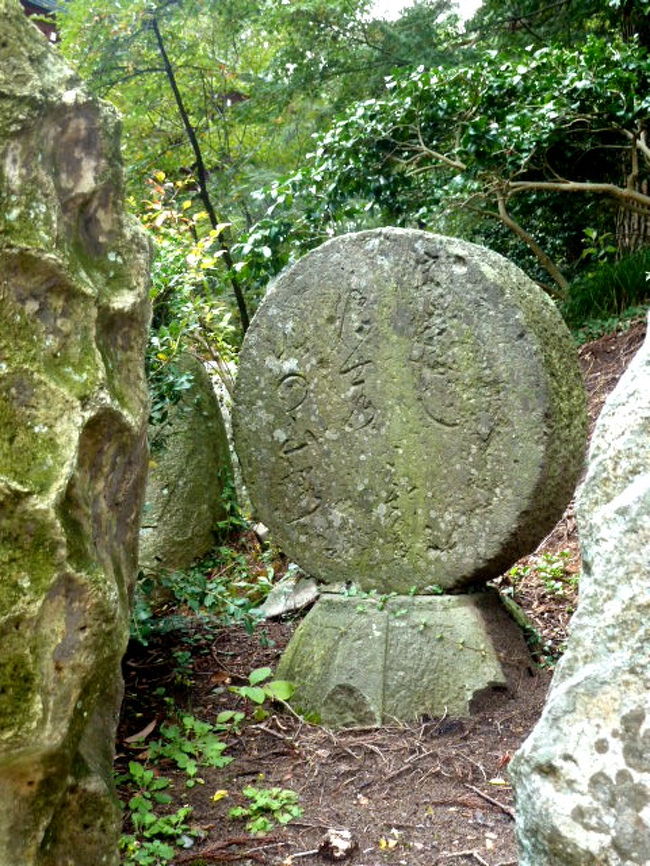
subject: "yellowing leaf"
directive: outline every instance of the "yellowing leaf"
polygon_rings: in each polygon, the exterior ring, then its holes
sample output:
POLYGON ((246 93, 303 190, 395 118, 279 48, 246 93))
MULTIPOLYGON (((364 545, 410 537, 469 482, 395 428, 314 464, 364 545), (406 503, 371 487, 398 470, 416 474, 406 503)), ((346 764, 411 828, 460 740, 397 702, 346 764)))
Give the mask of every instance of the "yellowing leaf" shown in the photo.
POLYGON ((165 172, 161 171, 156 171, 153 176, 157 181, 162 183, 165 180, 166 176, 165 172))
POLYGON ((399 841, 395 838, 389 838, 381 837, 379 841, 379 846, 380 850, 393 850, 397 845, 399 841))
POLYGON ((219 789, 213 794, 212 799, 215 803, 229 796, 228 790, 223 789, 219 789))
POLYGON ((225 229, 230 228, 232 224, 228 222, 223 223, 218 223, 216 227, 209 232, 210 237, 218 237, 225 229))
POLYGON ((186 200, 182 202, 182 210, 185 211, 192 207, 192 201, 190 200, 186 200))

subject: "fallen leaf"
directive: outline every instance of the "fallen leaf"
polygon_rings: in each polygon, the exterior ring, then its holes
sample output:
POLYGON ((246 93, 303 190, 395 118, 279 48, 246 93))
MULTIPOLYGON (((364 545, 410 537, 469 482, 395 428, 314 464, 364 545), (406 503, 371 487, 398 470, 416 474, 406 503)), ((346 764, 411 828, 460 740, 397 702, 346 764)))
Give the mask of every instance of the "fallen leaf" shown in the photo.
POLYGON ((158 720, 154 718, 147 726, 137 733, 130 736, 124 739, 124 742, 129 744, 137 742, 145 739, 152 733, 156 726, 158 720))
POLYGON ((212 799, 215 803, 229 796, 228 790, 223 789, 219 789, 213 794, 212 799))
POLYGON ((389 838, 381 837, 379 840, 379 846, 380 850, 393 850, 397 846, 398 842, 398 838, 389 838))

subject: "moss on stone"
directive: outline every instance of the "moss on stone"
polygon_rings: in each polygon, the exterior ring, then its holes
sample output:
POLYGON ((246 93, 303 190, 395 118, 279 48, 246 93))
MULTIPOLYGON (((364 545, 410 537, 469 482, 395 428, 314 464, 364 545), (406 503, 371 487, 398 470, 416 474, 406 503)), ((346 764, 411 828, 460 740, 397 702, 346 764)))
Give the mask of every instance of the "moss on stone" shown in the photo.
POLYGON ((36 679, 32 660, 28 652, 23 649, 14 650, 5 643, 3 647, 3 654, 0 660, 0 743, 16 728, 22 726, 33 711, 33 707, 36 679))
POLYGON ((61 391, 26 369, 0 375, 0 475, 12 480, 16 485, 40 494, 55 486, 67 462, 74 452, 74 441, 69 435, 79 414, 79 409, 73 400, 61 391))
POLYGON ((26 249, 6 252, 0 259, 4 285, 2 293, 3 301, 0 311, 0 359, 11 357, 12 366, 25 367, 44 376, 74 397, 81 399, 90 395, 100 382, 101 360, 94 344, 95 314, 91 298, 70 280, 59 262, 45 255, 38 256, 26 249))

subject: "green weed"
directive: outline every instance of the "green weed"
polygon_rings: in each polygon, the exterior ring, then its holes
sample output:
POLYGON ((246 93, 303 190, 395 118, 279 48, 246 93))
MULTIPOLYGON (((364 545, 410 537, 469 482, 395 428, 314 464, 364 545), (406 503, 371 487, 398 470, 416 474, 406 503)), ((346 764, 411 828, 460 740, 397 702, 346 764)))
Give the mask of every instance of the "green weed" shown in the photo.
POLYGON ((228 721, 224 722, 223 715, 217 718, 220 728, 209 723, 201 721, 190 715, 182 715, 179 724, 163 724, 160 729, 162 738, 149 743, 148 753, 150 760, 155 761, 162 757, 172 760, 187 776, 186 787, 191 787, 204 782, 198 775, 199 766, 212 767, 223 767, 231 763, 232 758, 223 754, 228 745, 219 737, 223 730, 229 730, 243 719, 243 714, 228 715, 228 721))
POLYGON ((160 815, 156 811, 157 806, 166 806, 172 803, 172 797, 166 790, 171 784, 170 779, 157 775, 154 771, 137 762, 133 761, 128 764, 128 772, 116 778, 117 784, 127 784, 136 790, 127 805, 131 824, 134 832, 121 836, 120 849, 123 853, 122 866, 157 866, 171 861, 178 847, 185 847, 194 832, 186 822, 192 811, 191 807, 183 806, 173 813, 160 815))
POLYGON ((264 551, 261 556, 261 567, 254 570, 245 554, 226 545, 216 548, 211 556, 196 566, 186 570, 167 573, 154 578, 141 575, 136 586, 131 619, 131 636, 145 646, 154 636, 177 632, 184 633, 186 640, 191 643, 192 626, 199 620, 203 636, 217 625, 240 625, 251 635, 261 620, 255 610, 264 600, 272 588, 275 574, 272 558, 277 555, 273 550, 264 551))
POLYGON ((286 824, 303 814, 303 809, 298 804, 299 795, 292 790, 275 787, 268 789, 262 789, 252 786, 248 786, 241 792, 250 801, 248 806, 240 806, 232 808, 229 812, 229 817, 247 821, 246 827, 249 832, 256 835, 263 835, 272 830, 276 823, 286 824))
POLYGON ((248 675, 249 684, 242 686, 229 686, 229 691, 252 702, 257 705, 253 716, 258 722, 268 717, 269 713, 263 706, 267 701, 288 701, 292 696, 296 688, 291 682, 284 680, 268 680, 273 675, 270 667, 263 667, 254 670, 248 675))
POLYGON ((514 585, 532 574, 536 575, 542 582, 546 591, 553 595, 565 595, 567 591, 575 589, 579 582, 579 575, 570 572, 567 567, 573 555, 570 551, 564 550, 556 554, 546 552, 531 559, 529 564, 515 566, 508 571, 508 576, 514 585))
POLYGON ((624 332, 630 328, 634 323, 647 314, 647 308, 639 306, 634 306, 627 309, 618 315, 586 320, 582 326, 574 330, 574 338, 579 346, 608 334, 624 332))
POLYGON ((593 328, 595 321, 617 320, 631 308, 646 307, 650 297, 650 283, 646 278, 646 274, 650 269, 650 248, 645 248, 615 261, 600 261, 595 268, 573 281, 570 286, 568 299, 562 306, 562 313, 570 327, 577 330, 587 327, 593 328))

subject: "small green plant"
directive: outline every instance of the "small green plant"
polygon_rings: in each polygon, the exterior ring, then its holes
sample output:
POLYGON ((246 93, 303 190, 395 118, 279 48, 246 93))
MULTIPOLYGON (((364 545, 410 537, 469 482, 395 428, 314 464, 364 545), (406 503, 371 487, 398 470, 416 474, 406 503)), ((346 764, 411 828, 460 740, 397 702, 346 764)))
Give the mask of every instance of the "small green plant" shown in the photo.
POLYGON ((507 573, 509 577, 513 583, 517 583, 530 574, 531 569, 529 565, 516 565, 511 568, 507 573))
POLYGON ((248 677, 248 684, 243 686, 229 686, 229 691, 252 702, 257 705, 253 716, 258 722, 268 717, 269 713, 263 706, 267 701, 288 701, 292 696, 295 690, 293 683, 285 680, 270 680, 272 669, 268 667, 264 667, 252 670, 248 677))
POLYGON ((241 792, 250 801, 248 806, 240 806, 232 808, 229 812, 229 817, 247 821, 246 827, 249 832, 256 835, 263 835, 272 830, 276 823, 286 824, 303 814, 303 809, 298 804, 299 795, 292 790, 275 787, 267 789, 262 789, 252 786, 248 786, 241 792))
POLYGON ((128 764, 128 772, 116 778, 117 784, 127 784, 136 790, 127 803, 133 833, 123 835, 120 841, 120 848, 124 855, 122 862, 124 866, 158 866, 172 860, 177 846, 185 847, 194 833, 186 821, 192 811, 191 807, 183 806, 173 813, 160 815, 156 812, 156 807, 169 805, 173 799, 167 791, 171 783, 168 778, 157 775, 154 771, 137 762, 133 761, 128 764))
POLYGON ((249 524, 245 518, 241 510, 237 500, 237 495, 234 480, 230 472, 224 473, 220 473, 221 489, 221 500, 223 508, 225 512, 225 517, 217 523, 217 527, 220 532, 224 536, 233 531, 240 530, 248 528, 249 524))
POLYGON ((131 801, 137 809, 141 807, 144 800, 150 805, 157 804, 168 804, 172 802, 172 797, 167 793, 163 793, 171 784, 170 779, 160 776, 151 769, 136 761, 130 761, 128 767, 128 772, 117 777, 116 784, 128 784, 139 791, 131 801))
MULTIPOLYGON (((223 767, 231 763, 232 758, 223 754, 228 745, 220 737, 220 731, 210 723, 201 721, 190 715, 183 715, 180 720, 180 724, 162 724, 161 729, 161 739, 151 742, 148 749, 149 758, 154 762, 161 757, 170 759, 187 775, 186 786, 191 787, 204 782, 198 775, 199 766, 223 767)), ((222 720, 222 730, 230 728, 241 720, 242 714, 230 716, 227 724, 222 720)))
MULTIPOLYGON (((201 635, 218 624, 239 624, 251 635, 261 619, 255 610, 267 596, 273 585, 274 569, 269 559, 273 556, 273 550, 262 554, 263 571, 252 573, 250 563, 243 553, 224 545, 217 548, 211 556, 196 566, 186 570, 166 573, 153 580, 142 574, 136 586, 131 623, 131 636, 145 647, 154 636, 178 632, 183 634, 185 642, 191 642, 193 628, 199 621, 201 635)), ((192 673, 180 658, 176 667, 181 679, 192 673)))
POLYGON ((541 580, 546 591, 553 595, 564 595, 567 589, 577 587, 579 580, 579 576, 568 571, 567 566, 573 555, 570 551, 564 550, 557 553, 545 552, 538 556, 533 557, 527 565, 517 565, 510 569, 507 573, 513 585, 534 574, 541 580))
POLYGON ((583 250, 579 259, 601 262, 613 260, 617 253, 617 248, 614 242, 615 238, 611 232, 600 232, 595 228, 589 227, 584 230, 583 250))
POLYGON ((538 574, 544 584, 546 590, 551 594, 564 595, 567 589, 575 587, 579 578, 567 571, 567 562, 571 557, 570 551, 561 551, 557 554, 545 553, 536 558, 535 567, 538 574))

